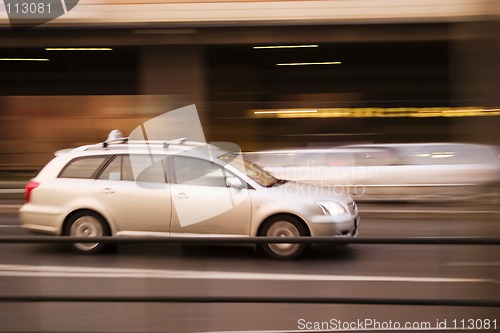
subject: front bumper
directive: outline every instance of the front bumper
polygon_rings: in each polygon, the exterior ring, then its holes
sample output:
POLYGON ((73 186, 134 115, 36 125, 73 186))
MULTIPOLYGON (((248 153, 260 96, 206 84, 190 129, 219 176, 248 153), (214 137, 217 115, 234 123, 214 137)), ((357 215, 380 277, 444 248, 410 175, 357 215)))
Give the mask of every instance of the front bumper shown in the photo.
POLYGON ((311 236, 339 236, 350 237, 357 236, 359 227, 361 220, 358 214, 354 215, 346 214, 341 216, 324 215, 314 216, 311 220, 310 228, 311 236))

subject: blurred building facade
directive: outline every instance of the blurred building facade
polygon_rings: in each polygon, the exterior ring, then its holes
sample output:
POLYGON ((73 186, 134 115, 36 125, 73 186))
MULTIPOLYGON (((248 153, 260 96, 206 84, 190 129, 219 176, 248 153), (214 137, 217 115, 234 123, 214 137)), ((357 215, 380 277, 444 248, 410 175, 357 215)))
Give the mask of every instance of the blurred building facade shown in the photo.
POLYGON ((196 103, 208 140, 236 142, 245 150, 287 147, 330 145, 358 142, 400 142, 457 141, 500 144, 497 134, 500 92, 496 80, 500 75, 499 4, 492 0, 400 1, 376 0, 279 1, 148 1, 109 0, 105 1, 82 1, 68 13, 43 25, 12 33, 6 11, 0 12, 0 50, 5 61, 0 61, 0 169, 38 168, 48 161, 56 149, 104 140, 110 129, 119 128, 126 134, 147 119, 182 106, 196 103), (29 59, 38 61, 16 61, 12 59, 29 59))

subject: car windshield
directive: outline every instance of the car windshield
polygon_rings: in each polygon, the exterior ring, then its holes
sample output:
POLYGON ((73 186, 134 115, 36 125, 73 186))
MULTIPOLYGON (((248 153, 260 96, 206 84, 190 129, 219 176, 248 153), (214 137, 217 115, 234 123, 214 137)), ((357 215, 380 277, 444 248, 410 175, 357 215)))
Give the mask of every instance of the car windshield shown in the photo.
POLYGON ((241 155, 237 155, 232 153, 228 153, 219 157, 219 159, 229 164, 244 173, 249 177, 260 185, 266 187, 270 187, 284 183, 283 181, 278 179, 272 175, 268 172, 264 170, 258 165, 248 160, 244 159, 241 155))

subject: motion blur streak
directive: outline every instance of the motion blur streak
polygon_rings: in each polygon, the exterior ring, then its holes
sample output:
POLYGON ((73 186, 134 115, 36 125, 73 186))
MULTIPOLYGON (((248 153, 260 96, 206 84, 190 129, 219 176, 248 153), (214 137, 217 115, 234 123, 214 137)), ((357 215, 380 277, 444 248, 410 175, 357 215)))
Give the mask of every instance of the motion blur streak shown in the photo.
MULTIPOLYGON (((245 153, 268 152, 260 162, 281 176, 311 177, 360 194, 356 197, 361 216, 360 237, 500 237, 499 219, 500 73, 500 2, 496 0, 287 0, 80 0, 73 9, 44 25, 13 34, 5 7, 0 5, 0 56, 7 61, 0 61, 0 236, 26 236, 17 213, 26 183, 61 149, 100 141, 115 127, 127 134, 147 120, 180 107, 196 104, 207 142, 235 142, 245 153), (337 62, 333 65, 279 66, 275 64, 337 62), (272 150, 279 164, 269 165, 272 150), (416 150, 401 155, 406 148, 416 150)), ((214 247, 143 244, 120 244, 115 251, 97 256, 84 256, 68 253, 62 244, 2 244, 0 254, 0 296, 90 295, 156 297, 160 295, 215 297, 315 297, 488 300, 497 302, 500 294, 500 252, 498 246, 370 245, 353 244, 343 248, 319 246, 302 260, 272 261, 256 256, 253 247, 214 247)), ((448 323, 472 320, 478 324, 500 320, 498 308, 455 306, 404 306, 256 304, 28 303, 0 303, 0 332, 87 332, 92 333, 297 332, 299 318, 320 323, 333 317, 349 322, 368 317, 378 321, 448 323)), ((204 210, 203 203, 192 210, 204 210)))
POLYGON ((499 280, 465 278, 421 277, 385 276, 330 275, 307 274, 251 273, 253 272, 232 272, 177 270, 130 269, 116 268, 78 267, 53 266, 0 265, 0 276, 39 277, 68 277, 91 278, 130 278, 153 279, 202 279, 257 280, 300 281, 338 281, 361 282, 404 282, 427 283, 499 283, 499 280))

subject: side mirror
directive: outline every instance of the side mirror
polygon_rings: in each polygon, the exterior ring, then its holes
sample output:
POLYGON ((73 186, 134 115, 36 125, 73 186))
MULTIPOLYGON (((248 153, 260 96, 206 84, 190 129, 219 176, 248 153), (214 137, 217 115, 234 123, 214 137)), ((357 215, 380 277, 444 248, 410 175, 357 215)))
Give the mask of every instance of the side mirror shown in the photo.
POLYGON ((230 188, 241 189, 245 188, 244 184, 243 183, 239 178, 235 177, 227 177, 226 180, 226 186, 230 188))

